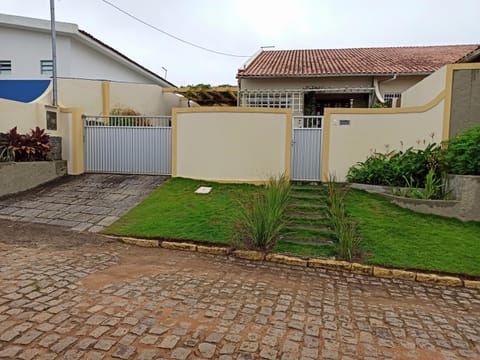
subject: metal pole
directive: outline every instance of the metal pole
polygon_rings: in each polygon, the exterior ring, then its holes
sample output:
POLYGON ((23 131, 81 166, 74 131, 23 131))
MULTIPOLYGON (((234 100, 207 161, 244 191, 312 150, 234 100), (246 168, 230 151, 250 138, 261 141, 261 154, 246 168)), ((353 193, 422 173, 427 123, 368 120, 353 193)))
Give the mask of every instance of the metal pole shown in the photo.
POLYGON ((53 106, 58 106, 57 83, 57 78, 56 45, 56 41, 55 18, 55 11, 54 4, 55 0, 50 0, 50 4, 51 26, 51 32, 52 48, 52 52, 53 84, 53 106))

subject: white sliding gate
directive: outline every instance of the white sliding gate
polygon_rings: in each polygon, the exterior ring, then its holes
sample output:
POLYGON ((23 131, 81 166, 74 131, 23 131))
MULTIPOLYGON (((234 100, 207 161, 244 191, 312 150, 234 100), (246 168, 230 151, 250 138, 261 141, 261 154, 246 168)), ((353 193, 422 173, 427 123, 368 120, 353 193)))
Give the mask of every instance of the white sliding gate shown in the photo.
POLYGON ((171 117, 165 116, 84 116, 85 172, 165 175, 171 175, 171 117))
POLYGON ((319 116, 293 116, 293 123, 292 145, 291 168, 291 179, 298 181, 321 181, 322 151, 322 127, 323 117, 319 116))

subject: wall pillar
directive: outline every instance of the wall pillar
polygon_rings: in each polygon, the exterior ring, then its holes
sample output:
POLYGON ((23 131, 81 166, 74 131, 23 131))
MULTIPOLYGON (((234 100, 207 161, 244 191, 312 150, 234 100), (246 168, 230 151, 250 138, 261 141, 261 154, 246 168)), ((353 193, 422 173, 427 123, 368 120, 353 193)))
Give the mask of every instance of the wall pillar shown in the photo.
POLYGON ((110 111, 110 81, 102 81, 102 114, 105 115, 109 115, 110 111))
POLYGON ((84 158, 84 126, 82 117, 83 111, 81 108, 62 108, 61 110, 62 118, 66 121, 65 132, 63 135, 64 143, 62 152, 62 156, 67 162, 67 171, 69 175, 79 175, 85 173, 84 158))

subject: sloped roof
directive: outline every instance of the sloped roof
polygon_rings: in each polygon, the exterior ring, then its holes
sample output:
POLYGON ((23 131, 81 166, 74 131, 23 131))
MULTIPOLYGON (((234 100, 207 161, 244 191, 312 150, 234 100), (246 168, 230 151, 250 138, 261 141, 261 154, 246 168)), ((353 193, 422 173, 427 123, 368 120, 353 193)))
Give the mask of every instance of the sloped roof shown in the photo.
MULTIPOLYGON (((117 61, 137 72, 151 79, 163 87, 175 87, 175 85, 154 72, 141 65, 116 49, 108 45, 87 32, 79 29, 76 24, 56 21, 56 31, 57 35, 69 36, 84 42, 87 45, 117 61)), ((0 14, 0 27, 5 27, 23 29, 41 32, 50 32, 50 21, 41 19, 4 14, 0 14)))
POLYGON ((455 63, 471 53, 480 49, 480 45, 471 45, 426 46, 404 47, 359 48, 339 49, 293 50, 285 50, 263 51, 248 64, 246 68, 238 70, 238 77, 287 77, 320 76, 354 74, 360 75, 377 74, 426 74, 434 72, 446 64, 455 63))

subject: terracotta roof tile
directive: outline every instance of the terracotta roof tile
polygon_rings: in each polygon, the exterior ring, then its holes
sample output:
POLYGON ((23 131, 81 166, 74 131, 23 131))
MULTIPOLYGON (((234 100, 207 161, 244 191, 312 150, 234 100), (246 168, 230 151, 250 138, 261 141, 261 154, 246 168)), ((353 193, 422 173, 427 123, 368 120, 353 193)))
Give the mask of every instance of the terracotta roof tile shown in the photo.
POLYGON ((314 76, 348 74, 357 74, 430 73, 435 71, 446 64, 454 63, 476 50, 480 49, 480 45, 451 45, 447 46, 397 47, 335 49, 262 51, 245 69, 241 69, 237 72, 239 77, 257 76, 262 77, 277 76, 281 77, 288 76, 314 76))

